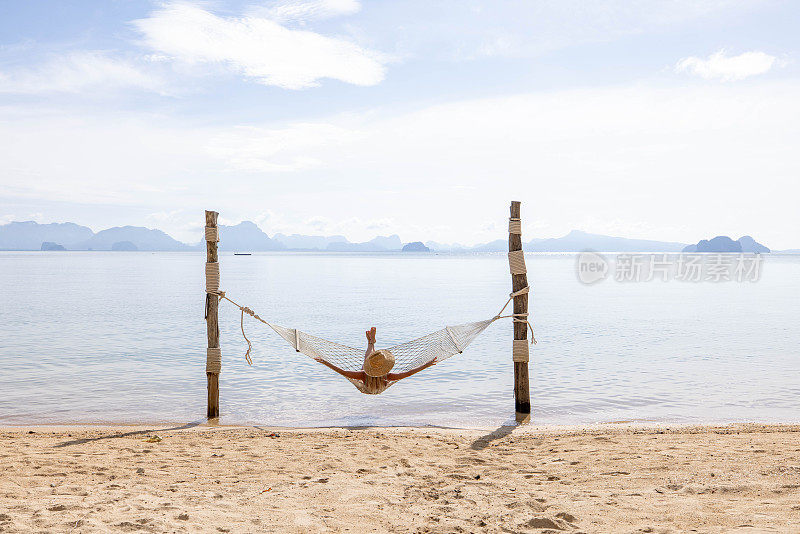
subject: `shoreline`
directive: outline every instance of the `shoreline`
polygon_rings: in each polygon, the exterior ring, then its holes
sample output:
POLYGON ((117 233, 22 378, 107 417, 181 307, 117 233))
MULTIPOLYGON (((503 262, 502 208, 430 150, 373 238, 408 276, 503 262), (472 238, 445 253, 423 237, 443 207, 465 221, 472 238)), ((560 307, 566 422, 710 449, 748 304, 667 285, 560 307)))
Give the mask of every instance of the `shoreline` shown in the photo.
POLYGON ((722 532, 800 532, 800 425, 640 425, 625 423, 561 427, 503 426, 493 429, 460 429, 421 427, 387 427, 290 429, 275 427, 192 425, 79 425, 0 427, 0 532, 56 531, 85 532, 551 532, 722 532))
POLYGON ((741 432, 773 431, 782 432, 800 432, 800 423, 788 422, 773 423, 755 422, 701 423, 648 422, 628 421, 579 424, 532 424, 528 422, 504 424, 497 426, 456 427, 436 425, 374 425, 288 426, 257 424, 222 424, 206 419, 181 424, 177 423, 73 423, 11 424, 0 424, 0 432, 9 432, 33 430, 48 432, 107 430, 132 430, 167 431, 252 429, 309 433, 336 430, 382 430, 387 431, 398 430, 471 433, 495 431, 500 428, 512 429, 514 433, 523 434, 539 433, 571 435, 577 433, 606 432, 624 431, 629 432, 694 433, 702 432, 735 430, 741 432))

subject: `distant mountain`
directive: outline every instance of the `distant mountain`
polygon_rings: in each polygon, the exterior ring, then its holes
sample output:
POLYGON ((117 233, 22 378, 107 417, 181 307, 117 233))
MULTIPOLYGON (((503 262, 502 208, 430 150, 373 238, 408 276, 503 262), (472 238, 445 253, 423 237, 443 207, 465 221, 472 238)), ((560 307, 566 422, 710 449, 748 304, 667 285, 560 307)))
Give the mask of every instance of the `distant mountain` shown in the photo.
POLYGON ((734 241, 730 238, 726 236, 718 236, 708 240, 701 240, 695 245, 688 245, 681 252, 688 253, 742 253, 742 246, 738 241, 734 241))
POLYGON ((403 244, 398 235, 393 235, 388 237, 380 236, 375 238, 367 242, 358 243, 342 242, 334 242, 329 244, 325 250, 337 252, 371 252, 398 251, 402 249, 403 244))
POLYGON ((464 251, 471 248, 458 243, 448 244, 441 243, 433 241, 426 241, 424 244, 433 251, 442 252, 457 252, 464 251))
POLYGON ((500 239, 484 244, 477 245, 468 249, 473 252, 508 252, 508 239, 500 239))
POLYGON ((431 252, 431 249, 425 245, 421 242, 417 241, 418 242, 412 242, 405 244, 402 248, 402 252, 431 252))
POLYGON ((139 249, 135 244, 129 241, 121 241, 117 242, 114 242, 111 247, 111 251, 138 251, 139 249))
POLYGON ((88 239, 93 236, 93 232, 90 228, 72 223, 61 223, 39 224, 33 221, 13 222, 0 226, 0 249, 11 250, 40 250, 44 242, 56 243, 69 248, 74 244, 88 239))
POLYGON ((343 236, 338 235, 332 236, 309 236, 297 234, 288 235, 277 233, 272 239, 284 245, 286 249, 303 250, 326 250, 331 243, 346 243, 349 241, 343 236))
POLYGON ((739 240, 735 241, 726 236, 718 236, 708 240, 701 240, 695 245, 688 245, 681 252, 689 253, 769 253, 770 249, 763 245, 757 242, 751 236, 743 236, 739 240))
MULTIPOLYGON (((192 245, 181 243, 160 230, 129 226, 110 228, 94 234, 90 228, 71 223, 40 224, 31 221, 0 225, 0 250, 42 250, 61 245, 68 250, 122 250, 167 251, 205 250, 205 244, 202 240, 192 245)), ((586 250, 602 252, 636 252, 723 251, 754 253, 769 253, 770 249, 746 235, 735 241, 723 236, 701 241, 696 245, 648 240, 632 239, 602 235, 573 230, 563 237, 531 240, 523 244, 524 251, 533 252, 580 252, 586 250)), ((338 252, 379 252, 400 251, 406 248, 398 235, 379 236, 367 242, 351 243, 342 235, 327 236, 289 235, 279 233, 271 238, 250 220, 231 226, 219 225, 220 250, 244 252, 295 250, 312 250, 338 252)), ((421 251, 422 247, 439 252, 508 252, 508 240, 504 238, 470 247, 457 244, 446 244, 432 241, 411 243, 412 247, 421 251)), ((786 253, 799 253, 797 249, 780 251, 786 253)))
POLYGON ((65 251, 66 249, 65 247, 57 243, 51 242, 42 242, 40 249, 42 251, 65 251))
POLYGON ((757 242, 750 236, 743 236, 737 241, 741 244, 743 253, 770 253, 771 251, 769 248, 757 242))
POLYGON ((401 240, 398 235, 392 235, 387 237, 379 236, 373 239, 368 242, 369 243, 382 248, 386 250, 398 250, 402 248, 403 244, 401 240))
MULTIPOLYGON (((573 230, 568 234, 559 238, 535 238, 523 244, 524 251, 533 252, 581 252, 587 250, 593 250, 601 252, 678 252, 686 245, 682 243, 623 238, 596 234, 592 234, 577 230, 573 230)), ((461 250, 467 250, 473 252, 508 252, 508 239, 499 239, 491 242, 470 247, 460 247, 461 250)), ((446 251, 453 250, 453 246, 428 241, 427 245, 432 249, 438 251, 446 251)))
POLYGON ((192 249, 187 245, 179 242, 160 230, 131 226, 109 228, 97 233, 89 239, 68 248, 80 250, 98 250, 102 251, 113 250, 115 243, 128 242, 133 245, 139 250, 146 251, 183 251, 192 249))
POLYGON ((255 223, 248 221, 244 221, 234 226, 219 225, 219 238, 220 240, 219 249, 223 251, 269 251, 284 250, 287 248, 282 243, 268 237, 255 223))
POLYGON ((682 243, 632 239, 587 233, 582 231, 574 230, 565 236, 559 238, 541 239, 536 239, 529 242, 524 246, 525 250, 531 252, 580 252, 586 250, 592 250, 600 252, 679 252, 686 245, 682 243))

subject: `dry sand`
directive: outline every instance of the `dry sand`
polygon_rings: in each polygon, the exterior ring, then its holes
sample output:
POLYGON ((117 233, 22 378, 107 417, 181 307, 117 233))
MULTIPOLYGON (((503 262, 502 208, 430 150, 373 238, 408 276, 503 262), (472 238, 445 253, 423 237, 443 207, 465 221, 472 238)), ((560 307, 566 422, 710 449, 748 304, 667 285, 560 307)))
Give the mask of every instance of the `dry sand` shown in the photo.
POLYGON ((299 430, 205 426, 177 429, 152 429, 124 427, 0 429, 0 532, 316 532, 320 531, 389 532, 800 532, 800 426, 742 425, 712 428, 663 428, 605 427, 582 429, 501 428, 495 431, 428 429, 351 429, 299 430), (152 436, 161 438, 160 442, 145 441, 152 436))

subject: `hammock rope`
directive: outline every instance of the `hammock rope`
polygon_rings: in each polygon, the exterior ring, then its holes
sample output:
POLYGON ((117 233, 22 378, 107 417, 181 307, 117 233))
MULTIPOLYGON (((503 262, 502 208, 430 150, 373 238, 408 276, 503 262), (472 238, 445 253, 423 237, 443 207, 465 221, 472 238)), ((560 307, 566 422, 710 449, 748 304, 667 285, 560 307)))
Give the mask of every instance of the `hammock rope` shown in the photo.
MULTIPOLYGON (((537 343, 527 313, 502 314, 515 297, 529 292, 531 288, 527 287, 510 294, 508 300, 496 315, 486 320, 449 326, 416 339, 387 348, 396 357, 393 372, 400 373, 414 369, 431 361, 440 362, 456 354, 462 353, 471 342, 495 321, 505 318, 511 318, 516 323, 525 323, 531 331, 531 344, 537 343)), ((362 369, 364 358, 364 350, 343 345, 311 335, 296 329, 292 329, 271 323, 263 319, 250 308, 239 304, 226 295, 224 291, 217 289, 209 294, 229 302, 241 311, 240 322, 241 332, 247 344, 245 359, 252 366, 252 345, 244 330, 244 316, 247 315, 271 328, 298 352, 317 360, 321 359, 347 371, 358 371, 362 369)), ((515 344, 514 350, 515 360, 519 351, 515 344)), ((527 343, 524 351, 527 356, 527 343)))

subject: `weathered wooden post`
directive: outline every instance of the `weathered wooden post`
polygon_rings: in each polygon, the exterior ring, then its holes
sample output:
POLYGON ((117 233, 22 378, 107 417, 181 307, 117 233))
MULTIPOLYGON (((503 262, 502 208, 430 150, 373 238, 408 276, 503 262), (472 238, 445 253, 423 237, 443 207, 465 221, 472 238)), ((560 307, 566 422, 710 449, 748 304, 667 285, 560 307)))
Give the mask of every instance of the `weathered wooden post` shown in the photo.
POLYGON ((220 273, 218 259, 218 230, 217 221, 218 213, 213 211, 205 211, 205 237, 207 248, 207 260, 205 268, 206 282, 206 307, 207 337, 208 338, 206 367, 208 395, 207 408, 207 418, 214 418, 219 417, 219 375, 221 368, 221 352, 219 342, 219 329, 218 316, 219 300, 218 295, 220 284, 220 273))
POLYGON ((514 319, 513 323, 514 333, 513 347, 515 407, 517 414, 526 415, 531 413, 528 363, 529 359, 529 342, 527 338, 528 291, 522 291, 528 288, 527 273, 522 246, 520 210, 520 201, 512 201, 510 208, 509 231, 509 263, 512 280, 512 291, 519 294, 514 296, 513 303, 514 319))

